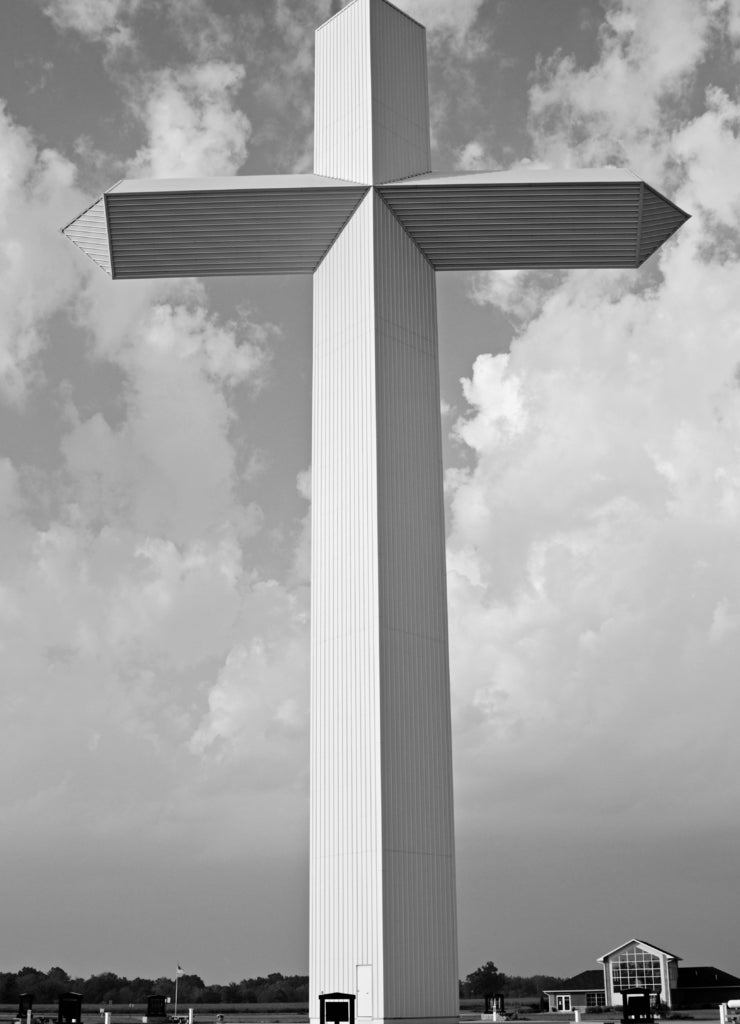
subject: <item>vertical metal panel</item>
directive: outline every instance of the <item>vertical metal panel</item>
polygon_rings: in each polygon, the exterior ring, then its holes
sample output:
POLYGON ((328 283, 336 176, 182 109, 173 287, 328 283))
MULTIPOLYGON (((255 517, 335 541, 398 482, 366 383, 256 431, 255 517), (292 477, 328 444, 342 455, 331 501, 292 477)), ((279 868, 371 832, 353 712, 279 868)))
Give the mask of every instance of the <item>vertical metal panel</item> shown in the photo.
POLYGON ((315 173, 370 184, 372 180, 372 137, 370 59, 370 32, 368 0, 354 0, 316 31, 315 64, 314 165, 315 173))
POLYGON ((314 328, 312 593, 310 1014, 315 1019, 319 991, 355 991, 358 965, 372 966, 373 1019, 457 1017, 457 973, 446 597, 434 271, 374 191, 361 204, 314 276, 314 328))
POLYGON ((377 183, 427 172, 431 170, 426 45, 426 34, 423 26, 384 0, 370 0, 370 14, 373 147, 373 181, 377 183))
POLYGON ((314 276, 314 315, 312 505, 310 948, 310 1015, 317 1019, 319 991, 355 991, 357 964, 373 966, 373 1005, 383 1004, 380 748, 375 369, 373 261, 373 195, 366 196, 314 276))
POLYGON ((456 908, 444 520, 435 272, 376 192, 375 197, 375 259, 379 602, 380 626, 385 1018, 458 1017, 456 908))
POLYGON ((102 196, 68 225, 62 229, 62 233, 72 241, 79 248, 98 266, 111 276, 111 261, 104 200, 102 196))
POLYGON ((316 31, 315 85, 314 169, 316 173, 368 183, 407 177, 430 170, 429 121, 425 29, 385 0, 355 0, 316 31))

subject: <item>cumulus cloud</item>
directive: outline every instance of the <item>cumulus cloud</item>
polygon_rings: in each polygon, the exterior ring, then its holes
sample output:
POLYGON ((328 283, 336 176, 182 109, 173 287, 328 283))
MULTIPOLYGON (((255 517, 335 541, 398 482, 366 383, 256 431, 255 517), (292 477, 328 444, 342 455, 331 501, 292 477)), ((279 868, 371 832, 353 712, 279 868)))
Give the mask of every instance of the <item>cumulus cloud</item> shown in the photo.
POLYGON ((424 24, 430 34, 450 40, 459 48, 470 44, 469 34, 474 25, 484 0, 403 0, 397 5, 408 14, 424 24))
POLYGON ((684 0, 649 0, 619 0, 609 4, 600 34, 601 52, 599 61, 587 68, 578 68, 573 56, 558 54, 541 63, 536 81, 530 93, 530 117, 536 156, 556 166, 630 164, 636 172, 645 177, 662 177, 666 166, 665 144, 680 115, 686 92, 719 26, 719 17, 710 4, 684 0))
MULTIPOLYGON (((0 461, 0 544, 8 556, 0 597, 0 645, 14 697, 3 716, 19 743, 7 756, 20 760, 26 743, 44 745, 44 758, 24 775, 23 792, 0 794, 0 821, 28 837, 59 820, 59 806, 91 835, 119 838, 146 821, 154 838, 165 819, 171 836, 189 825, 189 807, 212 803, 209 793, 217 776, 222 808, 228 791, 241 802, 247 792, 229 781, 250 748, 243 740, 255 724, 254 707, 238 712, 239 699, 268 676, 271 684, 262 690, 266 733, 262 749, 272 748, 276 732, 287 737, 280 776, 296 795, 291 818, 305 804, 304 763, 295 730, 304 731, 305 696, 297 685, 307 672, 306 587, 295 590, 254 570, 249 555, 263 528, 263 515, 253 481, 264 458, 238 420, 269 380, 271 344, 278 330, 242 311, 227 321, 208 312, 206 287, 194 281, 112 282, 79 259, 55 230, 90 202, 74 188, 74 167, 52 150, 40 150, 29 132, 2 118, 2 212, 4 227, 1 364, 8 393, 20 398, 36 367, 48 318, 65 305, 77 333, 81 378, 114 367, 111 384, 78 403, 74 365, 57 392, 44 398, 57 412, 56 464, 52 470, 0 461), (118 794, 115 813, 100 812, 114 789, 118 794), (252 671, 245 679, 238 673, 244 651, 252 671), (51 721, 59 724, 59 735, 45 739, 51 721), (126 776, 126 794, 118 792, 115 779, 126 776), (234 709, 226 724, 221 710, 227 703, 234 709)), ((194 63, 128 75, 137 40, 139 3, 118 0, 97 4, 51 0, 43 7, 61 31, 74 31, 120 59, 106 64, 142 134, 142 144, 124 167, 129 176, 198 176, 238 173, 246 157, 251 123, 238 108, 245 68, 225 58, 224 26, 207 5, 191 0, 185 12, 194 63)), ((111 160, 84 142, 77 151, 84 162, 111 160)), ((250 789, 256 795, 266 784, 255 779, 250 789)))
MULTIPOLYGON (((563 305, 554 296, 517 342, 510 357, 480 357, 464 393, 473 410, 458 426, 458 434, 476 455, 476 467, 456 481, 450 549, 453 667, 463 776, 474 793, 481 750, 494 738, 500 755, 526 748, 530 775, 541 782, 555 763, 561 767, 559 804, 546 786, 529 795, 566 814, 571 803, 602 800, 599 780, 577 779, 583 758, 595 757, 623 778, 620 800, 641 792, 617 736, 630 734, 632 750, 639 749, 641 770, 667 782, 663 759, 682 751, 699 724, 713 746, 730 742, 733 665, 740 652, 735 616, 740 605, 739 562, 730 539, 739 526, 740 481, 734 456, 740 436, 740 399, 735 376, 739 315, 729 300, 716 310, 710 328, 711 348, 695 343, 708 325, 699 295, 720 272, 712 266, 689 288, 677 265, 665 266, 671 292, 637 304, 629 294, 612 303, 601 297, 601 310, 585 304, 575 290, 563 305), (661 737, 651 735, 655 721, 661 721, 661 737)), ((682 789, 683 798, 705 801, 708 814, 719 810, 711 797, 723 771, 719 763, 682 789)), ((623 808, 657 823, 659 814, 648 804, 623 808)), ((664 826, 677 808, 664 802, 664 826)))
MULTIPOLYGON (((34 530, 21 514, 3 524, 3 540, 13 539, 0 594, 0 640, 7 683, 4 699, 8 757, 18 761, 30 747, 41 752, 21 775, 6 775, 0 787, 0 822, 29 841, 72 814, 88 838, 123 840, 146 823, 154 839, 165 821, 170 841, 190 827, 190 803, 209 788, 215 770, 227 791, 231 769, 265 752, 265 771, 238 786, 240 803, 274 785, 270 765, 294 795, 293 815, 305 800, 301 738, 305 700, 299 684, 305 677, 307 658, 306 613, 300 602, 276 582, 261 580, 243 564, 241 539, 225 526, 216 537, 177 544, 168 538, 147 537, 127 524, 111 522, 98 529, 79 523, 72 505, 47 530, 34 530), (251 673, 240 674, 238 653, 243 647, 251 652, 251 673), (179 792, 175 775, 188 780, 188 789, 179 792), (227 721, 222 714, 227 701, 231 710, 227 721)), ((219 824, 223 836, 230 832, 228 819, 219 824)))
POLYGON ((558 271, 549 271, 522 269, 505 269, 492 273, 481 273, 474 276, 469 287, 469 294, 474 301, 481 305, 494 305, 517 322, 528 320, 539 311, 547 295, 562 281, 564 274, 558 271))
POLYGON ((194 177, 217 174, 226 175, 237 173, 246 157, 248 140, 251 128, 246 114, 234 107, 234 99, 244 77, 244 68, 238 64, 214 60, 180 69, 165 69, 149 74, 137 87, 133 103, 145 125, 147 140, 130 163, 129 174, 133 177, 194 177))
POLYGON ((0 224, 3 230, 0 245, 0 389, 5 397, 15 402, 21 401, 26 394, 50 316, 68 301, 86 272, 65 258, 67 247, 57 229, 70 218, 73 210, 83 204, 83 197, 75 185, 74 166, 54 149, 40 147, 28 130, 14 123, 0 101, 0 224))
POLYGON ((491 157, 483 143, 479 140, 472 140, 460 149, 456 161, 456 165, 459 169, 467 171, 486 170, 491 170, 497 168, 497 163, 493 157, 491 157))
POLYGON ((72 30, 93 42, 104 41, 110 51, 114 51, 123 45, 130 45, 132 41, 130 21, 142 4, 142 0, 45 0, 43 9, 59 29, 66 31, 72 30))
POLYGON ((221 58, 230 53, 239 46, 234 30, 235 26, 228 17, 205 0, 178 0, 177 6, 173 9, 170 23, 184 43, 189 53, 199 60, 204 61, 221 58))
POLYGON ((738 101, 716 86, 709 87, 703 112, 690 111, 693 81, 723 25, 721 5, 622 2, 608 5, 599 61, 586 69, 562 54, 543 65, 531 92, 533 146, 538 158, 560 165, 626 163, 672 194, 694 217, 642 272, 579 271, 549 276, 527 270, 478 276, 473 283, 475 299, 496 304, 515 319, 518 331, 509 356, 480 356, 463 388, 469 411, 456 422, 456 437, 474 457, 472 468, 451 473, 452 527, 449 548, 453 678, 463 820, 474 821, 482 756, 496 779, 510 757, 526 752, 526 767, 493 789, 511 824, 567 828, 585 806, 599 807, 600 825, 631 822, 664 830, 672 826, 686 801, 702 822, 716 829, 722 818, 723 759, 707 763, 706 751, 730 743, 734 669, 739 654, 740 564, 731 537, 739 526, 740 391, 736 377, 740 318, 731 283, 738 276, 739 185, 731 169, 738 164, 738 101), (681 761, 680 799, 670 776, 681 761), (603 769, 621 784, 605 793, 603 769), (584 765, 597 763, 600 773, 584 772, 584 765), (703 744, 691 747, 698 730, 703 744))
POLYGON ((248 761, 265 785, 272 787, 293 786, 296 776, 305 774, 305 762, 299 759, 307 754, 307 700, 306 671, 308 660, 307 616, 302 597, 291 594, 274 581, 261 581, 254 586, 247 601, 254 606, 250 619, 250 642, 236 644, 228 653, 215 683, 208 691, 208 711, 191 737, 190 748, 195 753, 248 761), (282 629, 274 628, 279 621, 282 629))
POLYGON ((63 450, 86 514, 102 522, 124 518, 145 535, 169 536, 182 541, 219 529, 226 522, 249 536, 260 526, 260 512, 255 508, 241 513, 235 506, 234 485, 236 454, 229 438, 231 412, 220 383, 253 379, 262 370, 266 357, 262 348, 248 342, 237 345, 234 330, 212 325, 202 310, 160 305, 153 307, 141 325, 136 345, 130 347, 124 362, 132 375, 125 421, 118 430, 111 429, 100 412, 75 426, 63 441, 63 450))

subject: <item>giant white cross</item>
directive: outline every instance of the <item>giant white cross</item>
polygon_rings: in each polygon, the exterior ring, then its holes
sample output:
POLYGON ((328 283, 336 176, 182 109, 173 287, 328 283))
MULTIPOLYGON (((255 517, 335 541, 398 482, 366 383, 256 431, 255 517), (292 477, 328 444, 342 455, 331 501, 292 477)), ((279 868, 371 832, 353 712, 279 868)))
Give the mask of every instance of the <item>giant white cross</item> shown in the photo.
POLYGON ((118 182, 63 232, 114 278, 313 273, 313 324, 310 927, 310 1018, 318 1020, 320 992, 355 992, 357 1018, 377 1022, 393 1020, 453 1022, 459 1016, 444 525, 435 284, 436 270, 515 268, 639 266, 688 216, 627 170, 512 171, 443 175, 431 173, 425 34, 422 26, 384 0, 353 0, 316 31, 314 174, 118 182))

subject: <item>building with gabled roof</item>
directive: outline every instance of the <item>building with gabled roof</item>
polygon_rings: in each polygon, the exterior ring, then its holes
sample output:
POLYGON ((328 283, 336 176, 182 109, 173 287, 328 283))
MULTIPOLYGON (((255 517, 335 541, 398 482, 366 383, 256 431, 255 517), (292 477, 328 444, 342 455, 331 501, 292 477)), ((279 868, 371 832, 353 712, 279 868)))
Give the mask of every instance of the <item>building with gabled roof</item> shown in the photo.
POLYGON ((680 1006, 684 1007, 705 1004, 717 1004, 740 998, 740 979, 727 972, 712 966, 700 967, 678 967, 678 992, 680 996, 680 1006))
POLYGON ((566 981, 557 989, 544 991, 550 1012, 567 1012, 575 1010, 594 1010, 601 1006, 622 1006, 622 992, 629 989, 647 989, 653 996, 655 1002, 674 1009, 713 1005, 740 997, 740 978, 714 967, 679 967, 682 958, 662 948, 639 939, 631 939, 596 959, 602 969, 586 970, 566 981))
POLYGON ((603 970, 591 969, 582 972, 564 982, 562 988, 555 990, 547 990, 542 994, 548 998, 548 1011, 553 1012, 565 1012, 577 1009, 595 1009, 606 1004, 603 979, 603 970))
POLYGON ((673 1005, 673 993, 678 989, 678 963, 681 958, 659 947, 639 939, 631 939, 596 960, 602 964, 606 1005, 621 1006, 622 1002, 621 992, 626 989, 644 988, 656 994, 657 1001, 669 1007, 673 1005))

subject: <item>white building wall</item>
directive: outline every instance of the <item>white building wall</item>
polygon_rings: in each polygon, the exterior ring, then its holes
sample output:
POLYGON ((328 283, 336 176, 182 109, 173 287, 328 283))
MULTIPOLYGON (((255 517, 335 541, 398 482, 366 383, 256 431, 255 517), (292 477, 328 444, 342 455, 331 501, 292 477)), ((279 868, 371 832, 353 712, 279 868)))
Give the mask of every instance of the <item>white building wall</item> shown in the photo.
POLYGON ((314 160, 315 173, 366 183, 394 180, 430 171, 429 120, 425 28, 384 0, 354 0, 316 31, 314 160))
POLYGON ((356 991, 359 965, 363 988, 371 991, 372 1019, 457 1018, 457 956, 443 507, 434 273, 376 193, 369 193, 314 276, 313 502, 312 507, 312 621, 310 1015, 316 1020, 320 991, 356 991))

